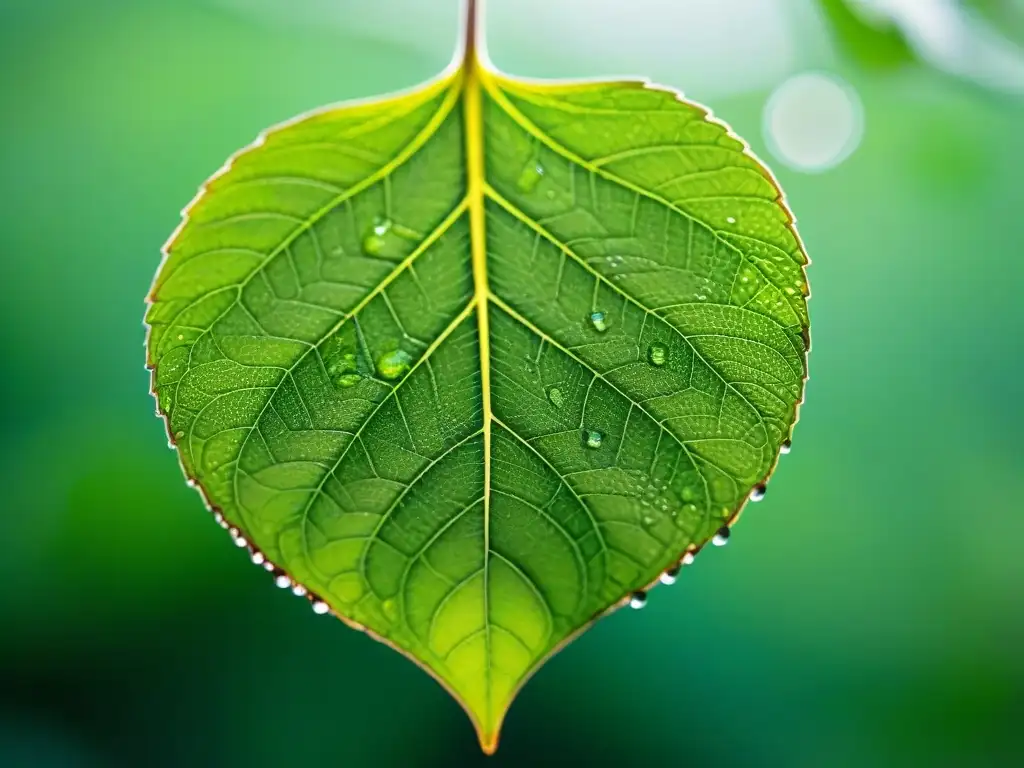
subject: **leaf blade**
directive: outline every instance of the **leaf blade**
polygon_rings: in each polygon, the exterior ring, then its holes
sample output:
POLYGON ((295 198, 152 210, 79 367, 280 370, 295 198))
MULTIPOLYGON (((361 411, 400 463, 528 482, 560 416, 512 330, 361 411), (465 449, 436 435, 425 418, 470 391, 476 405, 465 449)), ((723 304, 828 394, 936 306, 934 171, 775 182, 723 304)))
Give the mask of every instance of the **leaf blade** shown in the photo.
POLYGON ((314 114, 276 131, 214 178, 171 241, 150 297, 148 355, 158 399, 188 475, 277 578, 415 660, 456 696, 474 722, 484 751, 493 751, 505 712, 518 690, 548 656, 734 520, 750 488, 767 479, 796 418, 806 372, 806 259, 774 179, 735 137, 698 107, 643 83, 527 84, 491 72, 476 63, 405 97, 314 114), (385 129, 387 150, 365 143, 385 129))

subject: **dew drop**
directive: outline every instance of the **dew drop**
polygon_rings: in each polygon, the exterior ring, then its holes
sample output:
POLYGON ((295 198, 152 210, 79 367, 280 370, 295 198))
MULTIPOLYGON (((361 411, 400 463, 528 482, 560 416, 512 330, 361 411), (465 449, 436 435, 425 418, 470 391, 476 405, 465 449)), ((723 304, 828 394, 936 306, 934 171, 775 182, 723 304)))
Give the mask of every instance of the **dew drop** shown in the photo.
POLYGON ((736 218, 731 216, 726 218, 726 220, 728 224, 735 224, 736 222, 736 218))
POLYGON ((262 565, 265 561, 265 557, 262 552, 256 551, 251 552, 251 559, 254 564, 258 565, 262 565))
POLYGON ((789 455, 792 449, 792 445, 791 441, 787 439, 787 440, 783 442, 780 448, 780 454, 785 455, 789 455))
POLYGON ((605 313, 601 311, 596 311, 590 314, 590 321, 593 328, 597 331, 602 333, 606 331, 608 327, 607 320, 605 313))
POLYGON ((668 350, 664 344, 660 343, 654 343, 649 346, 647 352, 647 358, 650 364, 656 366, 661 366, 666 363, 668 350))
POLYGON ((335 385, 341 388, 349 388, 357 384, 362 380, 362 376, 356 373, 348 373, 337 376, 334 381, 335 385))
POLYGON ((175 434, 175 439, 180 439, 185 436, 184 435, 184 431, 177 431, 175 434))
POLYGON ((604 434, 599 431, 593 430, 584 432, 584 445, 588 448, 593 449, 597 449, 602 446, 604 434))
POLYGON ((198 485, 196 480, 192 478, 187 478, 186 481, 186 485, 190 488, 196 488, 198 485))
POLYGON ((663 572, 659 578, 660 582, 665 585, 671 585, 675 583, 679 575, 681 569, 681 565, 677 565, 663 572))
POLYGON ((796 289, 790 286, 787 286, 784 290, 785 294, 789 296, 794 296, 796 293, 796 289))
POLYGON ((177 338, 179 341, 184 340, 184 335, 182 334, 178 334, 177 338))
POLYGON ((291 580, 286 574, 280 574, 275 577, 274 581, 275 585, 279 588, 284 589, 288 588, 292 586, 291 580))
POLYGON ((303 585, 297 584, 292 587, 292 593, 296 596, 301 597, 306 595, 308 591, 303 585))
POLYGON ((362 245, 364 252, 369 255, 378 256, 382 254, 386 248, 387 242, 386 237, 391 230, 392 224, 389 220, 379 220, 364 238, 362 245))
POLYGON ((563 396, 560 390, 556 387, 552 387, 548 392, 548 398, 552 405, 558 408, 562 408, 564 401, 563 396))
POLYGON ((712 540, 713 545, 721 547, 727 544, 730 536, 730 529, 726 526, 722 526, 715 535, 712 540))
POLYGON ((700 301, 705 301, 708 297, 704 294, 699 294, 695 297, 700 301))
POLYGON ((680 514, 689 517, 694 515, 698 512, 696 505, 688 503, 684 504, 680 510, 680 514))
POLYGON ((639 591, 632 594, 629 601, 629 604, 631 608, 638 610, 642 608, 646 605, 647 601, 646 593, 639 591))
POLYGON ((226 522, 223 516, 219 511, 214 513, 214 518, 216 523, 224 527, 226 526, 226 522))
POLYGON ((752 502, 758 502, 764 499, 767 489, 765 484, 759 484, 753 488, 749 495, 749 500, 752 502))
POLYGON ((329 612, 329 607, 327 603, 321 600, 316 600, 312 602, 312 608, 315 614, 319 615, 323 615, 329 612))
POLYGON ((377 368, 378 372, 383 378, 391 380, 397 379, 408 371, 411 363, 411 358, 409 354, 400 349, 384 353, 377 358, 377 368))
POLYGON ((273 572, 276 567, 271 561, 267 560, 263 564, 263 569, 269 572, 273 572))
POLYGON ((681 563, 683 566, 687 566, 692 565, 695 559, 695 554, 691 551, 687 551, 683 557, 681 563))
POLYGON ((539 163, 530 163, 523 169, 517 182, 517 187, 520 191, 528 193, 535 189, 546 172, 544 167, 539 163))

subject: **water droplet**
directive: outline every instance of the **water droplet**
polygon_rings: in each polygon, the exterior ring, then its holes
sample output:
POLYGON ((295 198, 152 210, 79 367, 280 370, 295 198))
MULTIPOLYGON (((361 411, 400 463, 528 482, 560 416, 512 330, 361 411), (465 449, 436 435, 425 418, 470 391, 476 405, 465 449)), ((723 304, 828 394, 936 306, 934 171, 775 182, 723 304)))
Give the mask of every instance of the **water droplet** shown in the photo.
POLYGON ((695 554, 691 551, 687 551, 683 557, 681 563, 684 566, 688 566, 692 564, 695 559, 695 554))
POLYGON ((694 489, 690 486, 686 486, 681 490, 680 495, 683 501, 692 501, 695 497, 695 493, 694 489))
POLYGON ((184 335, 182 334, 178 334, 177 339, 180 341, 184 339, 184 335))
POLYGON ((267 560, 263 564, 264 570, 269 572, 273 572, 276 568, 274 564, 271 561, 267 560))
POLYGON ((312 602, 312 608, 315 614, 319 615, 323 615, 327 613, 330 609, 327 603, 321 600, 316 600, 312 602))
POLYGON ((660 582, 665 585, 671 585, 675 583, 681 570, 681 566, 677 565, 663 572, 659 578, 660 582))
POLYGON ((794 296, 796 293, 796 289, 790 286, 787 286, 784 290, 785 294, 789 296, 794 296))
POLYGON ((530 163, 523 169, 517 182, 517 186, 520 191, 528 193, 535 189, 546 172, 544 167, 539 163, 530 163))
POLYGON ((759 502, 765 497, 767 489, 765 484, 759 484, 753 488, 749 495, 749 500, 752 502, 759 502))
POLYGON ((184 431, 177 431, 175 434, 175 439, 180 439, 185 436, 184 435, 184 431))
POLYGON ((649 516, 645 516, 642 521, 645 526, 649 526, 653 524, 654 520, 654 518, 649 516))
POLYGON ((552 387, 548 392, 548 400, 557 408, 562 408, 564 401, 563 396, 560 390, 556 387, 552 387))
POLYGON ((226 522, 224 518, 222 513, 218 511, 214 513, 214 518, 216 523, 224 527, 226 526, 226 522))
POLYGON ((407 372, 411 363, 411 358, 409 354, 400 349, 384 353, 377 358, 377 368, 378 372, 383 378, 391 380, 397 379, 407 372))
POLYGON ((382 254, 387 244, 386 237, 390 231, 392 226, 391 220, 379 220, 365 237, 362 246, 365 253, 374 256, 378 256, 382 254))
POLYGON ((632 594, 629 601, 629 604, 631 608, 638 610, 642 608, 646 605, 647 599, 646 593, 639 591, 632 594))
POLYGON ((712 540, 713 545, 721 547, 728 543, 730 535, 730 530, 728 526, 722 526, 715 535, 712 540))
POLYGON ((649 346, 647 352, 647 358, 651 365, 658 366, 664 365, 667 359, 668 349, 663 343, 654 343, 649 346))
POLYGON ((251 554, 251 559, 254 564, 258 565, 262 565, 265 561, 265 557, 262 552, 258 551, 253 551, 251 554))
POLYGON ((292 587, 292 593, 296 596, 301 597, 306 595, 308 591, 303 585, 297 584, 292 587))
POLYGON ((695 504, 690 503, 686 503, 680 510, 680 514, 688 517, 696 514, 698 510, 695 504))
POLYGON ((791 441, 787 439, 787 440, 783 442, 780 448, 780 454, 785 455, 789 455, 792 449, 792 445, 791 441))
POLYGON ((600 448, 602 445, 604 435, 600 431, 592 430, 584 432, 584 443, 587 448, 596 449, 600 448))
POLYGON ((608 327, 607 319, 605 313, 600 311, 596 311, 590 314, 590 321, 593 328, 597 331, 602 333, 606 331, 608 327))
POLYGON ((735 224, 736 222, 736 218, 731 216, 726 218, 726 220, 728 224, 735 224))
POLYGON ((695 297, 700 301, 705 301, 708 297, 704 294, 699 294, 695 297))
POLYGON ((277 587, 283 589, 290 588, 292 585, 291 579, 287 575, 283 574, 280 574, 275 577, 274 582, 277 587))

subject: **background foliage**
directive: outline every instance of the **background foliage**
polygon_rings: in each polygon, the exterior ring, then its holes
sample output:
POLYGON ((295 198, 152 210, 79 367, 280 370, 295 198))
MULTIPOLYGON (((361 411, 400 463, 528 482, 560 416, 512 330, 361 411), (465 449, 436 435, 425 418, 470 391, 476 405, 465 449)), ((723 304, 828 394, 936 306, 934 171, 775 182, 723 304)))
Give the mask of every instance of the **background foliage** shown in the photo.
MULTIPOLYGON (((777 170, 810 251, 814 348, 805 417, 764 503, 748 511, 727 549, 706 554, 674 587, 657 588, 644 612, 618 612, 546 666, 512 708, 494 765, 554 762, 566 757, 598 764, 656 765, 680 759, 719 766, 1003 765, 1024 759, 1016 728, 1024 711, 1024 526, 1018 488, 1023 477, 1020 340, 1024 326, 1020 177, 1024 169, 1024 100, 944 74, 850 17, 837 27, 813 2, 725 0, 666 11, 652 0, 613 7, 492 0, 491 57, 508 72, 539 77, 645 73, 713 106, 777 170), (770 157, 761 133, 761 112, 774 86, 804 70, 826 70, 847 79, 864 103, 865 138, 848 160, 823 174, 803 174, 770 157), (858 56, 875 44, 901 55, 858 56), (580 31, 565 38, 569 17, 580 31)), ((140 305, 178 211, 204 177, 263 127, 319 104, 413 85, 446 65, 454 36, 457 3, 354 3, 305 0, 285 14, 278 0, 41 0, 0 3, 0 218, 0 479, 5 491, 0 520, 0 766, 455 765, 485 762, 457 705, 412 664, 280 592, 235 549, 184 484, 146 393, 140 305)))

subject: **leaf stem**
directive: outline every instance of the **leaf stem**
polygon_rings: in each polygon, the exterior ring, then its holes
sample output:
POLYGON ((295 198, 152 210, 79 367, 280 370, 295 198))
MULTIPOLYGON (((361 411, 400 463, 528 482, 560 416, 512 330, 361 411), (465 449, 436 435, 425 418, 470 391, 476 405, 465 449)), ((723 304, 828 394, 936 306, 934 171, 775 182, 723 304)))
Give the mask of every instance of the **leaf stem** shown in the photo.
POLYGON ((480 14, 479 9, 482 4, 482 0, 465 0, 465 21, 463 45, 463 66, 468 69, 473 66, 477 56, 480 14))

